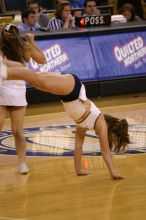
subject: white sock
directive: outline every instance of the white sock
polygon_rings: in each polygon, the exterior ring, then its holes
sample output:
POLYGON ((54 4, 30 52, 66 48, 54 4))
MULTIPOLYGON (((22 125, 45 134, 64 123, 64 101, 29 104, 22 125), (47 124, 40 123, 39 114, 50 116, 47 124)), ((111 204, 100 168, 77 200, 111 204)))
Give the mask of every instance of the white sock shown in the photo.
POLYGON ((22 174, 27 174, 29 171, 29 169, 26 163, 21 163, 19 166, 19 173, 22 174))

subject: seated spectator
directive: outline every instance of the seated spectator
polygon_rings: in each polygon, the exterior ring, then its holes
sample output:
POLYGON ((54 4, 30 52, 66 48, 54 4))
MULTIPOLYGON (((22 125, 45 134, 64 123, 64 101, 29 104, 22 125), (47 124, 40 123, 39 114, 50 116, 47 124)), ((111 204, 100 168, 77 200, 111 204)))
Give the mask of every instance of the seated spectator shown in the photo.
POLYGON ((135 9, 136 13, 136 15, 138 15, 142 20, 144 17, 143 13, 142 0, 117 0, 118 11, 123 5, 128 3, 133 5, 135 9))
POLYGON ((137 21, 141 21, 141 18, 135 15, 135 9, 133 5, 128 3, 126 4, 124 4, 119 10, 119 14, 122 14, 127 20, 127 22, 137 21))
POLYGON ((65 28, 70 28, 74 26, 74 19, 72 15, 71 14, 71 6, 70 2, 66 1, 63 1, 63 2, 57 5, 55 15, 56 17, 53 18, 49 20, 48 27, 49 30, 65 28))
POLYGON ((22 13, 21 15, 22 23, 21 22, 18 26, 18 29, 21 31, 27 32, 32 31, 34 31, 40 28, 40 26, 37 22, 37 16, 34 10, 30 9, 25 9, 22 13))
POLYGON ((100 14, 100 10, 98 9, 97 8, 96 0, 86 0, 84 4, 84 13, 85 11, 84 15, 89 16, 93 16, 94 15, 99 16, 100 14))
MULTIPOLYGON (((72 7, 72 9, 79 8, 77 9, 81 9, 81 10, 74 10, 73 13, 74 16, 81 16, 82 15, 82 8, 83 8, 85 0, 68 0, 70 3, 72 7)), ((63 2, 65 0, 56 0, 56 3, 57 5, 63 2)))
POLYGON ((49 19, 48 15, 41 12, 41 9, 37 0, 28 0, 27 5, 27 7, 32 9, 33 10, 34 10, 37 15, 37 21, 40 26, 46 28, 48 24, 49 20, 49 19))

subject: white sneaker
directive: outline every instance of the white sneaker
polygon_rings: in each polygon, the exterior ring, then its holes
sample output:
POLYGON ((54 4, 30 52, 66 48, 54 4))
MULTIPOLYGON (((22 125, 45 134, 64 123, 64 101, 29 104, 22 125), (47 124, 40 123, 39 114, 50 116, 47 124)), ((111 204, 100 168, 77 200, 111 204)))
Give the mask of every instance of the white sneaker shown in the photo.
POLYGON ((7 79, 7 66, 3 63, 3 59, 1 55, 0 56, 0 86, 4 80, 7 79))
POLYGON ((26 163, 21 163, 19 166, 19 173, 22 174, 27 174, 29 171, 29 169, 26 163))

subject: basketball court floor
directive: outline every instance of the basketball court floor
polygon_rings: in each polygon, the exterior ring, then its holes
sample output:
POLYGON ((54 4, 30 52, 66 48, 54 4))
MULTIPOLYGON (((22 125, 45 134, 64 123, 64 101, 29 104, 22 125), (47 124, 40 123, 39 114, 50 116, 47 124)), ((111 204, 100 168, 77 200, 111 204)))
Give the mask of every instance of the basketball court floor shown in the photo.
POLYGON ((9 119, 7 119, 3 130, 0 137, 0 219, 7 220, 132 220, 146 220, 146 121, 146 94, 140 94, 123 97, 117 97, 94 100, 101 109, 103 113, 108 113, 120 118, 126 118, 129 123, 129 131, 131 143, 128 146, 124 154, 113 155, 113 160, 116 171, 126 178, 123 180, 115 181, 111 180, 108 172, 100 154, 100 149, 98 139, 92 131, 87 132, 83 152, 82 167, 91 171, 91 175, 79 177, 75 175, 73 164, 74 138, 75 125, 63 110, 62 106, 55 103, 52 105, 43 104, 39 106, 28 107, 27 114, 25 121, 24 133, 27 141, 27 159, 30 170, 29 174, 25 175, 19 175, 17 160, 9 119))

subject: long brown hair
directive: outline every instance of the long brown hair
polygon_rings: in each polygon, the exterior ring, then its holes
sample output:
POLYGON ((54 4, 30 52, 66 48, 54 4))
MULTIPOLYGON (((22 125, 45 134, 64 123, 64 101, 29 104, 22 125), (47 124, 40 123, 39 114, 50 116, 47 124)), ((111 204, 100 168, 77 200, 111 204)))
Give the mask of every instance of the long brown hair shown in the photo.
POLYGON ((135 9, 133 5, 128 3, 124 4, 119 10, 119 14, 123 14, 125 11, 129 11, 130 14, 131 12, 131 18, 127 21, 135 21, 136 17, 135 19, 135 9))
POLYGON ((15 61, 20 62, 24 64, 25 63, 24 50, 24 40, 20 37, 18 28, 15 25, 11 24, 5 24, 1 30, 0 43, 0 49, 5 57, 8 59, 15 61))
POLYGON ((130 143, 128 131, 128 123, 126 119, 119 119, 110 115, 105 114, 104 117, 107 124, 108 129, 108 133, 109 145, 110 149, 116 152, 117 152, 121 149, 125 150, 126 145, 130 143))
POLYGON ((70 2, 66 1, 62 1, 64 2, 59 3, 56 8, 55 16, 60 19, 62 19, 62 13, 65 7, 66 6, 70 6, 71 9, 71 5, 70 2))

